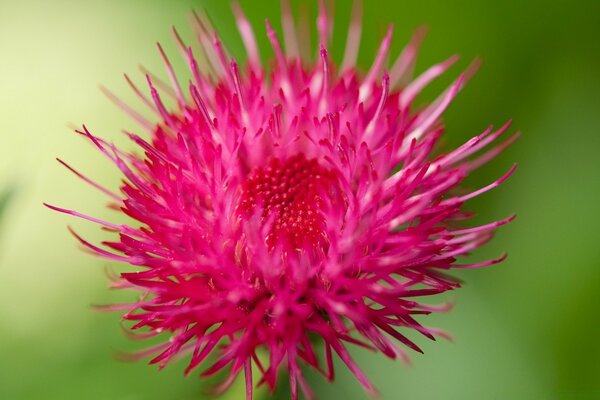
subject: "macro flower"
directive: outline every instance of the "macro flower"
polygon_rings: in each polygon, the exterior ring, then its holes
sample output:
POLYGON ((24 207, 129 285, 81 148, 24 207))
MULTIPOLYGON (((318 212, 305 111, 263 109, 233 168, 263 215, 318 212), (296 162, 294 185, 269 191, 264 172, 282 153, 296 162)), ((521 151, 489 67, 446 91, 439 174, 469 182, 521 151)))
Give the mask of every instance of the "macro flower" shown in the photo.
POLYGON ((434 305, 421 302, 422 298, 459 288, 459 281, 447 274, 448 269, 481 267, 499 263, 505 256, 484 262, 460 264, 456 260, 490 240, 496 227, 511 222, 512 217, 478 226, 466 225, 471 215, 463 209, 464 202, 501 184, 514 171, 514 167, 495 182, 472 192, 459 187, 466 176, 510 145, 518 135, 497 142, 510 123, 495 131, 491 127, 452 151, 440 154, 437 145, 444 129, 440 117, 476 69, 475 63, 430 104, 417 108, 413 101, 426 85, 447 70, 458 58, 452 57, 412 79, 413 65, 424 32, 418 30, 387 73, 386 62, 392 37, 391 27, 380 45, 375 60, 365 75, 355 67, 361 33, 361 1, 354 2, 344 59, 337 69, 326 50, 332 35, 332 21, 321 1, 317 21, 319 48, 315 62, 310 61, 311 48, 297 30, 287 1, 282 1, 284 47, 267 20, 266 29, 275 59, 263 66, 253 30, 237 3, 233 8, 248 58, 243 68, 227 52, 206 16, 194 15, 200 51, 188 46, 174 29, 176 42, 190 70, 189 77, 177 76, 161 46, 157 45, 171 82, 167 83, 147 72, 148 95, 127 77, 130 87, 156 118, 153 122, 108 91, 108 95, 146 130, 144 136, 127 132, 138 151, 127 152, 91 133, 85 125, 79 131, 121 171, 124 180, 118 193, 105 188, 61 161, 66 167, 110 198, 113 209, 130 217, 128 224, 116 224, 53 205, 49 208, 94 222, 115 234, 114 240, 95 245, 74 233, 87 250, 108 260, 135 266, 135 272, 122 272, 112 286, 140 292, 133 303, 105 306, 109 310, 124 312, 123 318, 141 338, 164 336, 163 343, 138 353, 162 367, 175 358, 188 357, 187 374, 202 365, 204 377, 226 370, 226 377, 216 391, 226 390, 240 373, 245 376, 247 400, 252 398, 254 384, 275 389, 282 370, 288 374, 292 399, 314 396, 301 370, 308 365, 333 381, 333 357, 341 359, 368 393, 376 391, 347 349, 355 345, 379 351, 389 358, 407 359, 407 349, 422 351, 405 333, 413 330, 430 339, 446 335, 442 330, 422 325, 419 316, 448 309, 448 304, 434 305), (253 378, 253 368, 261 374, 253 378))

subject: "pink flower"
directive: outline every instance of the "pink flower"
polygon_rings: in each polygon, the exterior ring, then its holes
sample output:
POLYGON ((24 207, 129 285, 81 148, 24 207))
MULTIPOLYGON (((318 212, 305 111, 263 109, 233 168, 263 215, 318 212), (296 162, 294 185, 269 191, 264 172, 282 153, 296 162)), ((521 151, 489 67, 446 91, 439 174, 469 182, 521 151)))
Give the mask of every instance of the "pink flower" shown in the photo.
POLYGON ((114 241, 95 245, 76 235, 85 247, 105 259, 135 265, 137 272, 123 272, 113 285, 142 293, 135 303, 105 307, 125 312, 123 318, 143 337, 166 335, 168 340, 139 354, 162 367, 175 357, 189 356, 188 374, 212 355, 214 361, 202 374, 207 376, 228 368, 229 374, 218 390, 225 390, 243 370, 248 400, 253 397, 253 364, 262 374, 259 382, 274 390, 281 369, 289 373, 292 399, 298 399, 298 386, 307 398, 314 398, 300 367, 308 364, 333 381, 333 354, 345 363, 368 393, 376 390, 348 353, 348 344, 376 349, 391 358, 406 358, 405 348, 421 351, 403 332, 414 330, 431 339, 445 333, 422 325, 414 317, 448 309, 447 305, 431 306, 418 299, 460 287, 458 281, 445 273, 448 269, 483 267, 501 262, 504 257, 480 263, 457 264, 455 260, 490 240, 495 228, 511 221, 512 217, 476 227, 460 227, 470 215, 463 211, 463 203, 499 185, 514 171, 514 167, 497 181, 473 192, 454 191, 471 171, 491 159, 516 139, 515 135, 494 146, 509 124, 495 131, 490 128, 453 151, 433 157, 433 150, 444 130, 439 118, 473 72, 471 67, 432 103, 418 110, 411 104, 427 84, 454 64, 456 56, 432 67, 411 81, 411 72, 423 32, 419 30, 387 73, 384 69, 393 32, 389 30, 369 71, 363 75, 355 68, 361 30, 361 1, 355 2, 343 64, 336 69, 325 50, 331 36, 332 23, 322 3, 317 21, 320 49, 315 64, 299 56, 306 39, 299 42, 287 1, 283 1, 284 52, 276 34, 267 21, 267 34, 276 56, 267 70, 261 63, 252 29, 238 6, 233 7, 249 59, 243 71, 229 55, 204 17, 196 15, 203 65, 175 31, 177 42, 191 72, 191 82, 184 88, 159 44, 171 85, 147 73, 149 98, 127 78, 136 95, 159 119, 153 123, 108 92, 109 96, 146 129, 147 138, 127 133, 143 154, 128 153, 93 135, 85 126, 81 131, 125 176, 119 193, 114 193, 66 166, 112 199, 115 208, 132 218, 127 225, 115 224, 55 206, 49 208, 95 222, 117 234, 114 241))

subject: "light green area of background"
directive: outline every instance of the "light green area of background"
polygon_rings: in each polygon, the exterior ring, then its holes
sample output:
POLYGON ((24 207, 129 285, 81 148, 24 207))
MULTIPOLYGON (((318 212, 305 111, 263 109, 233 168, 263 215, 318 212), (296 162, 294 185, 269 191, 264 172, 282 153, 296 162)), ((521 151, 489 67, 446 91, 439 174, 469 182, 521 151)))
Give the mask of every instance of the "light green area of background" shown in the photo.
MULTIPOLYGON (((457 52, 464 56, 462 63, 424 95, 425 100, 445 86, 477 55, 486 61, 481 72, 460 95, 445 117, 448 126, 447 145, 454 146, 485 129, 490 122, 497 125, 512 117, 524 136, 515 146, 468 181, 478 187, 500 176, 515 160, 520 164, 517 174, 502 187, 469 204, 482 221, 502 217, 516 211, 520 218, 500 231, 495 241, 474 255, 477 260, 509 250, 509 259, 500 266, 459 274, 467 282, 464 288, 441 299, 454 299, 457 305, 451 313, 426 320, 453 333, 456 341, 431 343, 416 338, 427 354, 415 354, 411 367, 360 351, 355 356, 380 389, 383 399, 600 399, 600 322, 600 247, 598 243, 600 177, 600 5, 598 1, 404 1, 365 1, 364 43, 359 64, 366 69, 389 22, 395 24, 393 51, 398 52, 414 29, 425 22, 431 28, 417 70, 457 52)), ((53 157, 60 156, 112 188, 120 181, 114 169, 85 142, 69 131, 68 124, 85 122, 97 134, 124 144, 120 128, 136 129, 96 89, 100 82, 129 100, 133 99, 119 75, 123 72, 135 74, 139 62, 161 72, 154 42, 159 39, 175 57, 168 27, 175 24, 191 39, 186 23, 190 8, 207 9, 235 54, 242 55, 227 1, 4 1, 0 5, 0 186, 17 188, 0 220, 0 399, 202 399, 206 389, 196 377, 182 378, 183 362, 158 373, 151 367, 114 361, 113 351, 141 348, 121 335, 117 315, 95 314, 88 305, 130 298, 125 294, 107 292, 104 271, 107 264, 80 252, 64 227, 68 223, 91 239, 102 237, 95 227, 48 211, 41 206, 43 200, 106 218, 105 199, 57 165, 53 157)), ((320 399, 362 399, 367 397, 341 367, 335 385, 328 385, 310 373, 320 399)), ((269 54, 262 21, 266 16, 279 28, 277 1, 241 1, 257 29, 263 55, 269 54)), ((349 2, 340 0, 335 4, 336 18, 333 58, 341 60, 349 2)), ((230 392, 225 399, 242 399, 240 390, 230 392)))

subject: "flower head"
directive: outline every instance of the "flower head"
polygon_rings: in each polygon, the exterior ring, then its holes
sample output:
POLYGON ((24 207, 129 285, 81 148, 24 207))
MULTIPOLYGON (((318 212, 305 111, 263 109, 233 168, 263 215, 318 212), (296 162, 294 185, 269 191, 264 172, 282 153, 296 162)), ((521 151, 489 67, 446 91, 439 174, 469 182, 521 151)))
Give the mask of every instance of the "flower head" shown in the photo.
POLYGON ((418 110, 411 104, 424 87, 454 64, 455 57, 432 67, 411 81, 411 72, 423 31, 417 32, 388 73, 384 70, 392 35, 389 30, 368 73, 360 74, 355 67, 361 28, 361 2, 355 2, 344 61, 339 69, 334 67, 326 50, 333 26, 322 2, 317 22, 320 47, 316 63, 300 57, 301 47, 287 1, 282 1, 285 54, 276 34, 267 21, 267 34, 276 55, 269 69, 262 67, 253 31, 239 7, 234 6, 238 26, 249 56, 244 70, 230 57, 204 16, 195 16, 203 63, 175 32, 178 45, 190 69, 190 81, 185 90, 159 44, 170 85, 147 73, 149 96, 127 79, 137 96, 158 118, 153 123, 111 94, 107 94, 146 129, 146 137, 127 133, 144 154, 128 153, 92 134, 85 126, 79 132, 92 142, 125 176, 119 193, 111 192, 68 166, 73 172, 113 199, 115 209, 132 218, 130 224, 115 224, 55 206, 51 208, 98 223, 117 234, 114 241, 95 245, 76 235, 85 247, 105 259, 135 265, 138 271, 121 273, 114 286, 139 291, 140 299, 130 304, 107 306, 111 310, 122 310, 132 329, 145 337, 167 335, 169 340, 140 354, 154 356, 151 362, 164 366, 175 356, 189 356, 188 373, 213 356, 203 375, 210 375, 227 368, 229 372, 220 389, 225 390, 242 371, 245 375, 248 399, 252 398, 254 365, 261 372, 259 383, 275 388, 280 370, 288 371, 292 398, 297 399, 299 388, 309 398, 313 398, 300 366, 311 366, 333 380, 333 355, 340 357, 368 393, 375 389, 348 353, 349 344, 376 349, 391 358, 406 358, 405 348, 421 351, 404 333, 412 329, 431 339, 445 333, 422 325, 414 317, 448 308, 420 303, 420 298, 458 288, 460 283, 445 273, 452 268, 470 268, 496 264, 504 258, 473 264, 457 264, 455 260, 488 241, 496 227, 509 222, 512 218, 473 227, 460 227, 470 216, 462 210, 464 202, 500 184, 514 169, 481 190, 454 192, 468 173, 501 152, 516 136, 493 145, 509 124, 494 132, 491 128, 456 149, 434 157, 433 150, 444 129, 439 118, 474 70, 470 68, 432 103, 418 110))

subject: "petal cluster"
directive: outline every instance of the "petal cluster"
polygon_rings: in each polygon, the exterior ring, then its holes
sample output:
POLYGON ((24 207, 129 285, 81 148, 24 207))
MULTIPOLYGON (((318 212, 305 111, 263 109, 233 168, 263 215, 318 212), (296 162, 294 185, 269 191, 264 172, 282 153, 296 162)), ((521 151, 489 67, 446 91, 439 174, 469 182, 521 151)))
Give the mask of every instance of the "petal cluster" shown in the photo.
POLYGON ((406 358, 406 348, 422 351, 405 333, 414 330, 431 339, 445 333, 422 325, 414 316, 445 310, 448 305, 434 306, 422 303, 420 299, 460 287, 458 281, 445 273, 452 268, 473 268, 499 263, 504 257, 474 264, 457 264, 456 260, 490 240, 495 228, 510 221, 513 217, 479 226, 464 227, 470 215, 463 210, 464 202, 501 184, 514 169, 486 187, 473 191, 457 190, 466 175, 513 143, 516 134, 496 144, 510 124, 494 131, 491 127, 456 149, 442 154, 434 150, 444 130, 440 117, 475 69, 471 67, 430 104, 416 110, 413 101, 428 83, 446 71, 455 62, 455 56, 412 78, 412 70, 423 32, 417 32, 387 73, 386 65, 392 34, 391 27, 366 75, 355 68, 361 29, 361 2, 355 2, 344 61, 337 69, 326 52, 333 24, 321 2, 317 25, 320 46, 315 63, 299 55, 311 50, 298 36, 287 2, 282 1, 285 53, 276 33, 267 22, 267 32, 275 57, 268 66, 261 65, 254 34, 240 7, 234 5, 238 26, 248 54, 248 63, 243 69, 230 57, 206 17, 195 15, 200 53, 173 33, 191 74, 183 80, 177 76, 159 44, 169 84, 147 72, 148 94, 126 78, 139 99, 157 118, 152 122, 108 91, 108 95, 143 127, 146 134, 126 133, 139 149, 131 154, 92 134, 85 126, 79 131, 124 174, 119 194, 110 191, 63 163, 80 177, 111 198, 114 208, 130 217, 130 224, 115 224, 55 206, 50 208, 95 222, 115 233, 115 240, 97 245, 75 235, 88 250, 106 259, 136 266, 136 271, 120 273, 113 286, 140 292, 137 302, 105 307, 110 310, 122 311, 132 330, 144 337, 165 336, 168 340, 139 354, 164 367, 174 357, 188 356, 187 373, 203 364, 205 377, 227 369, 226 378, 217 390, 225 390, 241 372, 245 375, 249 400, 255 383, 275 388, 282 369, 288 373, 293 400, 301 390, 308 399, 314 397, 302 373, 303 364, 314 368, 332 381, 334 356, 340 357, 368 393, 376 391, 347 351, 350 344, 374 349, 391 358, 406 358), (253 368, 260 372, 260 378, 252 378, 253 368))

